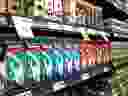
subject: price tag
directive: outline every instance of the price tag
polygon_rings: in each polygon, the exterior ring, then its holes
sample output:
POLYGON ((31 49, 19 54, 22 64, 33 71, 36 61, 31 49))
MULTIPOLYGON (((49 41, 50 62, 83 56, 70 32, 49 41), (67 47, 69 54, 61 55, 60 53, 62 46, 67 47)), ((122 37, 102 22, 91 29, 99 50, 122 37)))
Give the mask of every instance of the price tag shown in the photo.
POLYGON ((32 32, 31 25, 32 27, 32 20, 26 19, 27 18, 13 16, 12 18, 13 18, 15 26, 19 36, 22 38, 33 38, 34 36, 32 32))
POLYGON ((66 87, 66 83, 65 85, 64 81, 58 81, 60 82, 56 82, 53 86, 53 90, 56 91, 66 87))
POLYGON ((89 73, 85 73, 81 75, 81 80, 86 80, 90 78, 90 77, 89 73))

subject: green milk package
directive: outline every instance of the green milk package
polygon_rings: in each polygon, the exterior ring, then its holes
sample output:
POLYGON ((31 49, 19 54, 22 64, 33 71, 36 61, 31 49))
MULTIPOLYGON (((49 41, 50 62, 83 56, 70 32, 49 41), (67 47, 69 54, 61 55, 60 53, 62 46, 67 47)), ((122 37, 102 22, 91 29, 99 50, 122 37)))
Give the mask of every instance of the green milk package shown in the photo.
POLYGON ((21 16, 47 16, 48 14, 48 0, 17 0, 16 4, 17 2, 16 6, 17 5, 16 11, 16 15, 21 16))
POLYGON ((45 51, 41 50, 40 51, 35 49, 34 50, 28 49, 26 50, 25 48, 25 51, 21 51, 15 52, 17 53, 12 56, 8 56, 7 58, 6 67, 7 72, 7 76, 9 80, 33 80, 35 81, 46 80, 47 78, 46 74, 47 75, 46 71, 47 63, 43 61, 47 61, 45 60, 42 60, 42 58, 45 59, 46 56, 44 56, 46 55, 41 53, 45 51))
POLYGON ((127 60, 128 56, 127 54, 128 52, 128 48, 113 48, 112 51, 113 67, 114 67, 112 75, 112 96, 128 96, 128 90, 127 92, 128 88, 128 67, 127 62, 128 64, 128 58, 127 60))

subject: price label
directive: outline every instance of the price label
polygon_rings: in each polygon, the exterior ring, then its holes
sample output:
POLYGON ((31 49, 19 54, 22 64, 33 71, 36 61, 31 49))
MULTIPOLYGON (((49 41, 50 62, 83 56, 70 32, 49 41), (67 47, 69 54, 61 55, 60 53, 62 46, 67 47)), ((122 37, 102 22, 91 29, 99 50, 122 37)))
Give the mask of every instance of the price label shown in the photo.
POLYGON ((60 82, 56 82, 53 86, 53 90, 56 91, 66 87, 66 83, 65 85, 64 81, 58 81, 60 82))
POLYGON ((33 38, 34 36, 32 32, 31 25, 32 27, 32 20, 26 19, 27 18, 13 16, 12 19, 13 17, 14 22, 18 35, 22 38, 33 38))

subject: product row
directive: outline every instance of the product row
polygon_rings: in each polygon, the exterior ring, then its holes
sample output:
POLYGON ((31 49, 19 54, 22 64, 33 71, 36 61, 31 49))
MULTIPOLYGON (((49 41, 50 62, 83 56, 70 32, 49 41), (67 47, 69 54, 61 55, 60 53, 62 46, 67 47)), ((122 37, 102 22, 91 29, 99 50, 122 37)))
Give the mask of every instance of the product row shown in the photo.
POLYGON ((95 2, 90 2, 82 0, 1 0, 0 3, 0 11, 1 15, 9 15, 7 14, 11 15, 26 16, 48 16, 46 15, 55 16, 59 16, 57 15, 62 16, 64 15, 69 16, 96 16, 96 11, 95 0, 92 0, 95 2))

